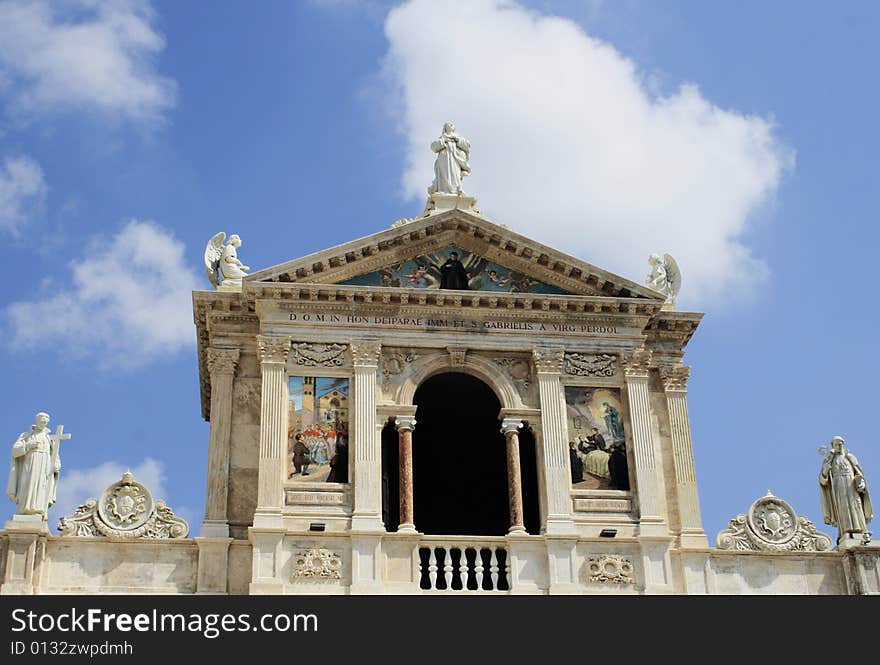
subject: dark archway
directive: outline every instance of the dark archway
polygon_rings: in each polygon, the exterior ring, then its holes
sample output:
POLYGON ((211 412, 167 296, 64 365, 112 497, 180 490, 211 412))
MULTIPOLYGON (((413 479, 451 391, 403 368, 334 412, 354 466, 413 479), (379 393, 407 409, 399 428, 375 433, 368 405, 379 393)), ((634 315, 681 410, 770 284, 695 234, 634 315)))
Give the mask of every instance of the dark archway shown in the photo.
POLYGON ((527 533, 537 536, 540 532, 540 519, 538 473, 536 442, 533 430, 527 426, 520 430, 519 443, 520 459, 524 524, 527 533))
POLYGON ((506 449, 498 418, 500 403, 493 391, 482 381, 467 374, 451 372, 433 376, 424 382, 415 393, 414 402, 417 406, 416 425, 413 435, 413 473, 414 519, 417 531, 428 534, 501 536, 508 532, 509 526, 506 449))
POLYGON ((393 532, 397 531, 400 521, 399 498, 399 437, 393 422, 389 422, 383 429, 381 435, 381 474, 382 516, 386 531, 393 532))

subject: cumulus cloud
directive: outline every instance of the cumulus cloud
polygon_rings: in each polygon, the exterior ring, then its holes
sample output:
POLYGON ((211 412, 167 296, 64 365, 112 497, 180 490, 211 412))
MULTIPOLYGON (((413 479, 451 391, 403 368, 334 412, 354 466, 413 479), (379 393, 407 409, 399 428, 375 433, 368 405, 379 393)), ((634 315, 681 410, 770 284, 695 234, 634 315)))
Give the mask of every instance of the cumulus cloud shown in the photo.
POLYGON ((111 240, 96 240, 82 259, 71 263, 69 285, 48 290, 45 298, 13 303, 6 308, 7 321, 12 329, 12 346, 19 349, 49 349, 62 351, 72 356, 96 357, 99 367, 134 368, 142 366, 158 357, 172 354, 194 343, 195 333, 192 321, 191 291, 200 287, 200 281, 184 259, 184 245, 169 232, 151 221, 131 220, 111 240))
POLYGON ((154 60, 164 47, 164 38, 153 25, 154 13, 148 0, 67 0, 63 2, 51 2, 47 0, 7 0, 0 4, 0 89, 7 88, 14 108, 21 113, 44 112, 60 108, 99 110, 137 121, 155 121, 161 119, 162 113, 175 103, 175 82, 156 73, 154 60))
POLYGON ((36 162, 24 156, 6 158, 0 165, 0 229, 16 236, 21 228, 28 220, 30 216, 40 213, 45 205, 47 189, 42 170, 36 162))
POLYGON ((166 500, 165 476, 163 463, 147 456, 139 465, 132 468, 115 462, 107 462, 92 468, 80 469, 64 469, 62 457, 62 468, 57 493, 56 503, 50 508, 48 518, 50 528, 56 528, 60 518, 73 514, 76 508, 90 498, 98 499, 105 488, 121 479, 125 471, 131 471, 135 480, 144 484, 151 492, 155 500, 166 500))
POLYGON ((382 72, 393 87, 407 144, 407 160, 402 180, 405 197, 422 199, 433 176, 433 156, 428 147, 448 119, 470 140, 472 174, 464 182, 466 191, 479 197, 481 209, 499 223, 641 283, 648 272, 648 254, 669 252, 677 258, 685 278, 680 303, 697 307, 725 294, 747 295, 768 275, 768 266, 742 241, 743 234, 758 209, 772 201, 783 173, 793 165, 793 153, 775 137, 773 120, 717 107, 692 83, 683 83, 671 95, 657 96, 636 64, 607 43, 592 37, 571 20, 542 15, 505 0, 475 0, 468 2, 413 0, 391 11, 384 26, 389 45, 382 72))

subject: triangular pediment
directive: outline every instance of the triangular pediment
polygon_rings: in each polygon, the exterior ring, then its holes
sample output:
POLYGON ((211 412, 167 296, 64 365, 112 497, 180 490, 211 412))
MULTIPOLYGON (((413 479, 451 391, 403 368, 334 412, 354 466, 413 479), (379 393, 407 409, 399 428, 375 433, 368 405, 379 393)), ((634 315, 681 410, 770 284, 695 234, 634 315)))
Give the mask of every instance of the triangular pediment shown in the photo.
POLYGON ((469 290, 503 292, 641 298, 662 302, 662 294, 530 239, 482 217, 460 210, 453 210, 405 222, 387 230, 252 274, 245 281, 285 283, 351 285, 377 288, 439 288, 441 284, 441 267, 453 251, 457 253, 467 276, 469 290))

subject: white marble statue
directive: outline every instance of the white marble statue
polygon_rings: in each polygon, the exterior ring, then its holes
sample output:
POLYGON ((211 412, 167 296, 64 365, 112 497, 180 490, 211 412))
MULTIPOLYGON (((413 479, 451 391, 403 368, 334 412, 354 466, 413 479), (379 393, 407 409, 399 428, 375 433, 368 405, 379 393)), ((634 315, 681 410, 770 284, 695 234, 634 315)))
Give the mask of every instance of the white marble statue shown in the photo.
POLYGON ((673 306, 681 287, 681 273, 677 263, 673 257, 667 253, 662 257, 657 254, 651 254, 648 260, 652 270, 646 279, 647 286, 666 295, 666 302, 673 306))
POLYGON ((456 194, 464 194, 461 186, 463 177, 470 173, 468 162, 470 150, 470 145, 467 139, 456 133, 453 123, 445 122, 441 136, 431 144, 431 148, 437 155, 434 167, 436 177, 428 189, 428 195, 439 193, 456 194))
POLYGON ((205 250, 204 259, 207 273, 213 285, 219 290, 240 290, 242 286, 242 279, 248 275, 249 266, 244 265, 238 258, 236 248, 241 246, 241 238, 235 234, 231 235, 224 246, 226 235, 223 231, 215 235, 208 243, 205 250))
POLYGON ((824 519, 825 523, 838 528, 838 543, 845 538, 860 538, 867 542, 871 540, 871 534, 867 530, 867 523, 873 519, 873 510, 863 470, 855 456, 846 449, 844 437, 836 436, 831 439, 831 449, 825 456, 819 476, 820 493, 824 519))
POLYGON ((41 515, 46 518, 48 510, 56 501, 58 479, 61 467, 59 453, 60 440, 70 438, 69 434, 63 435, 63 427, 59 427, 55 435, 51 435, 48 425, 50 418, 48 414, 41 412, 35 415, 35 424, 27 431, 20 434, 13 445, 7 488, 7 495, 17 505, 16 515, 41 515))

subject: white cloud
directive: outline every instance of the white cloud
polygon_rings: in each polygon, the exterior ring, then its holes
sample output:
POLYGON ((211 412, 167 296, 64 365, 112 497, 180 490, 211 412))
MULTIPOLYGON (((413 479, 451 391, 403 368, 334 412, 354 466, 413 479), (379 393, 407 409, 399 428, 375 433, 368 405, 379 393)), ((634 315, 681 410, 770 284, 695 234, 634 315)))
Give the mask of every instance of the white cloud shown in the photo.
POLYGON ((78 357, 92 356, 102 368, 133 368, 142 366, 158 357, 172 354, 194 343, 195 331, 192 320, 191 291, 202 285, 184 258, 184 245, 169 232, 152 222, 131 220, 109 241, 94 241, 83 259, 72 263, 69 286, 49 290, 44 299, 12 303, 5 311, 12 330, 12 346, 21 349, 53 349, 78 357))
POLYGON ((774 197, 782 174, 793 165, 793 154, 775 138, 772 120, 718 108, 703 97, 695 84, 683 84, 671 96, 656 97, 636 65, 607 43, 591 37, 569 19, 544 16, 504 0, 476 0, 468 2, 413 0, 389 12, 385 28, 390 45, 383 71, 392 86, 407 144, 407 163, 402 181, 405 196, 423 198, 433 175, 433 156, 428 147, 448 118, 472 142, 471 175, 465 181, 465 190, 479 197, 482 211, 513 229, 641 283, 648 272, 647 256, 655 252, 671 252, 678 260, 684 276, 681 305, 700 306, 723 294, 747 295, 768 275, 768 268, 741 240, 751 216, 774 197))
POLYGON ((79 505, 83 504, 90 498, 98 499, 105 488, 121 479, 125 471, 131 471, 135 480, 145 485, 151 492, 155 500, 166 500, 166 492, 164 467, 162 463, 152 458, 147 457, 138 465, 132 468, 113 462, 107 462, 92 468, 80 469, 67 469, 62 465, 57 492, 56 502, 50 509, 48 517, 49 525, 54 531, 61 517, 71 515, 79 505))
POLYGON ((30 216, 41 212, 45 205, 47 189, 40 166, 32 160, 23 156, 6 158, 0 165, 0 231, 5 231, 17 236, 20 227, 27 223, 30 216))
POLYGON ((152 26, 154 14, 148 0, 67 0, 63 2, 50 2, 46 0, 8 0, 0 4, 0 89, 6 88, 17 111, 26 113, 47 111, 62 108, 98 110, 137 121, 157 121, 175 102, 175 82, 155 72, 154 60, 164 47, 164 37, 152 26))

